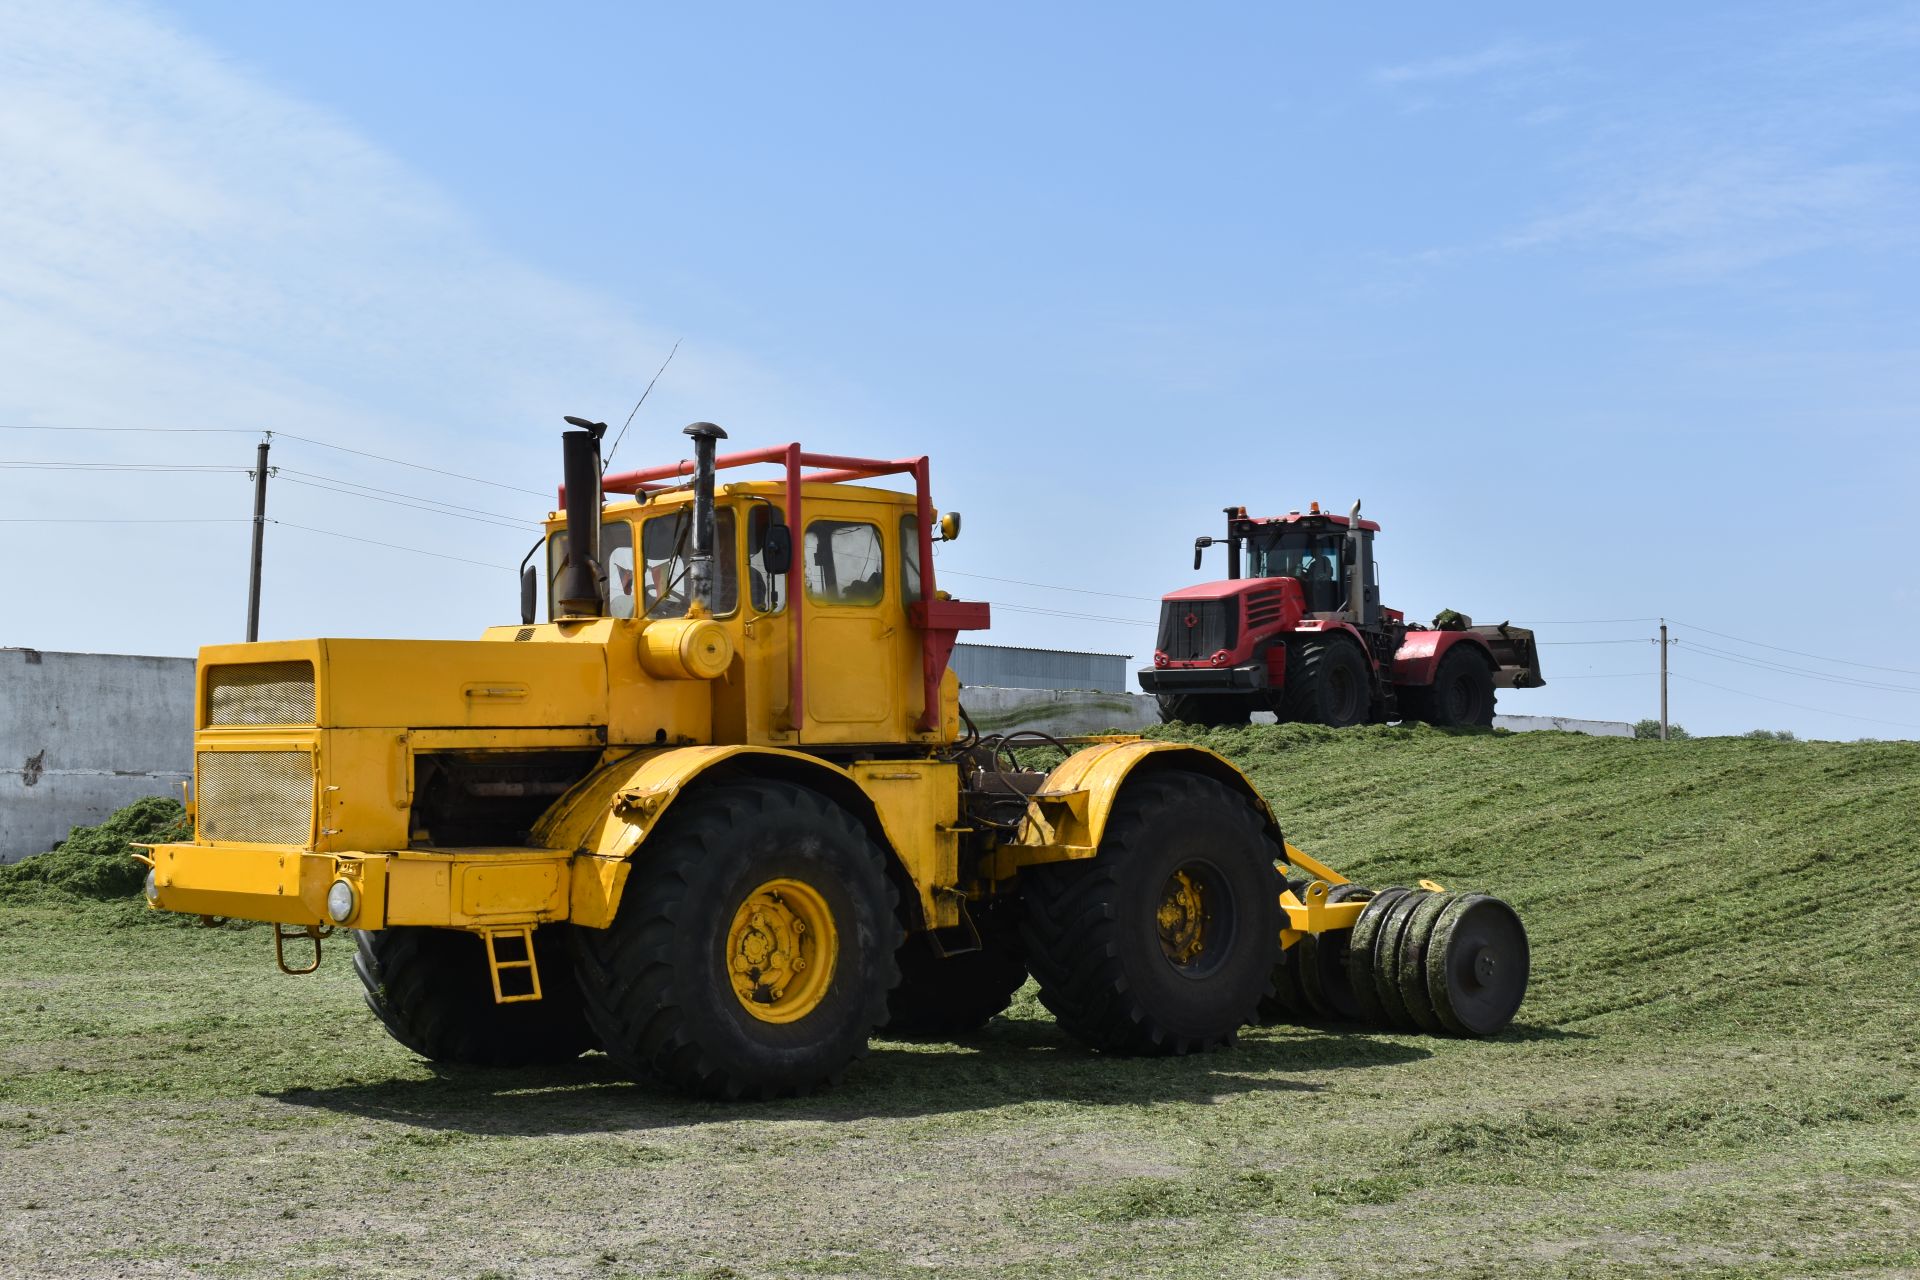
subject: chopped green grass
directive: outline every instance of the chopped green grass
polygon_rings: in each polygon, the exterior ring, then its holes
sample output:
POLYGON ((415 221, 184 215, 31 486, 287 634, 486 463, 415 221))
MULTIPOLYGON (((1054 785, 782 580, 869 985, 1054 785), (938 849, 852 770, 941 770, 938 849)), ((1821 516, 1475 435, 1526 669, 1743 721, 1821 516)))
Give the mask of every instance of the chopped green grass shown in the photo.
POLYGON ((164 797, 147 797, 120 810, 95 827, 74 827, 68 837, 46 853, 0 867, 0 903, 42 899, 79 898, 105 901, 126 900, 140 890, 146 869, 132 857, 135 844, 161 843, 189 838, 192 832, 179 801, 164 797))
POLYGON ((983 1034, 955 1044, 882 1040, 834 1093, 760 1106, 701 1104, 622 1079, 597 1055, 560 1071, 438 1071, 397 1047, 364 1010, 339 942, 314 978, 280 978, 264 928, 203 928, 46 888, 0 900, 0 1161, 33 1172, 0 1198, 0 1229, 36 1276, 115 1274, 146 1258, 169 1274, 546 1276, 972 1273, 977 1275, 1840 1276, 1912 1274, 1920 1265, 1920 834, 1920 744, 1670 741, 1279 726, 1186 734, 1235 758, 1269 798, 1294 842, 1360 881, 1489 890, 1516 904, 1532 935, 1535 983, 1512 1031, 1484 1042, 1292 1025, 1248 1030, 1233 1051, 1176 1060, 1100 1059, 1058 1034, 1029 990, 983 1034))

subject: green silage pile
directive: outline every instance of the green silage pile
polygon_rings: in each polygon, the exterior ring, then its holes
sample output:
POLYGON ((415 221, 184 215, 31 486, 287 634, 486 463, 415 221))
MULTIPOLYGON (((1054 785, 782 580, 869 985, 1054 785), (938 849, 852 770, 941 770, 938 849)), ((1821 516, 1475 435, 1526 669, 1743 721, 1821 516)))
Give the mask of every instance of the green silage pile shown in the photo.
POLYGON ((130 898, 140 892, 147 871, 132 856, 135 844, 157 843, 186 839, 192 833, 180 801, 165 797, 147 797, 119 810, 97 826, 76 828, 52 850, 0 868, 0 901, 20 901, 58 895, 106 901, 130 898))
POLYGON ((1430 877, 1451 888, 1486 891, 1511 901, 1529 927, 1534 957, 1533 983, 1520 1022, 1562 1028, 1700 1029, 1766 1026, 1788 1037, 1867 1024, 1910 1047, 1920 1015, 1920 949, 1913 944, 1920 879, 1920 742, 1789 742, 1717 737, 1668 742, 1542 733, 1451 732, 1421 727, 1324 728, 1286 724, 1202 731, 1170 726, 1159 735, 1209 745, 1239 763, 1270 802, 1290 841, 1359 882, 1379 886, 1430 877))

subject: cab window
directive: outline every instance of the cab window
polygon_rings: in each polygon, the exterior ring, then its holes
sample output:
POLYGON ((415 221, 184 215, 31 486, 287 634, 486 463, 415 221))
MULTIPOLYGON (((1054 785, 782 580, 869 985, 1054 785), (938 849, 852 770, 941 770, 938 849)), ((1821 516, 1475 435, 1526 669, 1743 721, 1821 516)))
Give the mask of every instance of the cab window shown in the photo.
POLYGON ((1249 538, 1249 577, 1293 577, 1301 583, 1308 612, 1330 612, 1339 608, 1345 592, 1345 535, 1336 532, 1312 533, 1301 530, 1286 530, 1249 538))
POLYGON ((753 610, 759 613, 776 613, 784 609, 787 586, 787 574, 770 574, 763 563, 767 529, 783 521, 780 509, 767 503, 755 503, 750 509, 748 520, 748 563, 749 601, 753 610))
MULTIPOLYGON (((607 520, 601 526, 598 573, 609 614, 618 618, 634 617, 633 527, 627 520, 607 520)), ((569 543, 567 531, 561 529, 550 538, 548 546, 549 617, 557 617, 557 592, 561 571, 568 565, 569 543)))
MULTIPOLYGON (((683 506, 673 511, 652 517, 642 524, 639 581, 644 617, 654 619, 684 617, 688 606, 692 544, 691 506, 683 506)), ((716 509, 713 614, 724 617, 736 611, 738 600, 737 547, 735 513, 729 508, 716 509)))
POLYGON ((806 588, 809 600, 825 604, 878 605, 884 594, 884 562, 880 529, 872 523, 824 520, 811 521, 806 527, 803 550, 806 588))
POLYGON ((917 515, 912 513, 902 516, 900 523, 900 540, 902 572, 902 603, 913 603, 922 599, 919 532, 919 523, 917 515))

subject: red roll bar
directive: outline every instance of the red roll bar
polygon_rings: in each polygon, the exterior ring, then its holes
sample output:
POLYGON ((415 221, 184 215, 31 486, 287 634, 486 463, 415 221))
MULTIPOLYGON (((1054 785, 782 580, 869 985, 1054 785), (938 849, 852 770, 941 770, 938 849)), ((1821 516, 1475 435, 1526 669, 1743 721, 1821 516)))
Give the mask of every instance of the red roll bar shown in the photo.
MULTIPOLYGON (((720 455, 715 460, 716 471, 757 464, 781 465, 786 473, 787 523, 803 538, 802 485, 838 483, 898 474, 911 474, 915 483, 921 599, 908 606, 909 621, 922 633, 924 709, 918 728, 929 732, 939 726, 939 687, 959 629, 985 629, 991 622, 987 604, 936 600, 928 456, 888 461, 807 452, 797 443, 720 455), (820 468, 804 475, 803 468, 820 468)), ((789 685, 789 713, 795 733, 804 733, 804 569, 800 590, 789 590, 792 621, 789 685)), ((634 494, 672 487, 668 482, 692 475, 695 462, 685 459, 675 463, 607 475, 603 479, 603 492, 634 494)))

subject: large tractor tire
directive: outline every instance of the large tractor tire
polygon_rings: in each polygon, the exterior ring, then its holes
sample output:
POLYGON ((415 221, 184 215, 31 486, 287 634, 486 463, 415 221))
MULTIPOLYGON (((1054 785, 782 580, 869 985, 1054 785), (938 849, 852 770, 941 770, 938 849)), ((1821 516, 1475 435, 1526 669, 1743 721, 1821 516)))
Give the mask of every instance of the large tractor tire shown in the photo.
POLYGON ((1369 661, 1356 642, 1344 635, 1332 633, 1291 642, 1282 711, 1284 719, 1344 728, 1368 721, 1372 702, 1372 682, 1369 661))
POLYGON ((810 1092, 835 1080, 867 1050, 869 1034, 886 1019, 888 995, 900 979, 895 955, 902 940, 882 851, 859 822, 817 792, 784 782, 754 780, 703 787, 676 801, 637 856, 615 921, 605 930, 575 928, 572 941, 584 1009, 602 1048, 622 1066, 702 1097, 757 1099, 810 1092))
POLYGON ((431 1061, 452 1065, 514 1067, 568 1062, 593 1046, 594 1040, 583 1015, 564 941, 565 925, 536 928, 533 943, 543 994, 542 1000, 496 1004, 483 941, 478 935, 458 930, 405 926, 355 933, 354 969, 365 989, 365 1001, 396 1041, 431 1061))
POLYGON ((976 950, 943 956, 935 950, 927 933, 910 935, 896 954, 902 980, 890 995, 885 1030, 890 1035, 960 1035, 976 1031, 1007 1008, 1028 975, 1015 932, 1003 911, 983 910, 976 921, 982 945, 976 950))
POLYGON ((1492 669, 1485 655, 1472 645, 1462 642, 1451 647, 1437 666, 1433 685, 1416 693, 1417 718, 1442 727, 1491 726, 1494 714, 1495 694, 1492 669))
POLYGON ((1184 723, 1207 727, 1218 727, 1247 724, 1252 707, 1248 699, 1233 695, 1207 694, 1160 694, 1155 697, 1162 723, 1184 723))
POLYGON ((1043 1003, 1067 1032, 1098 1051, 1143 1055, 1183 1054, 1229 1044, 1268 993, 1279 950, 1280 850, 1249 800, 1209 777, 1168 770, 1134 778, 1122 790, 1094 859, 1041 866, 1024 874, 1022 942, 1043 1003))

